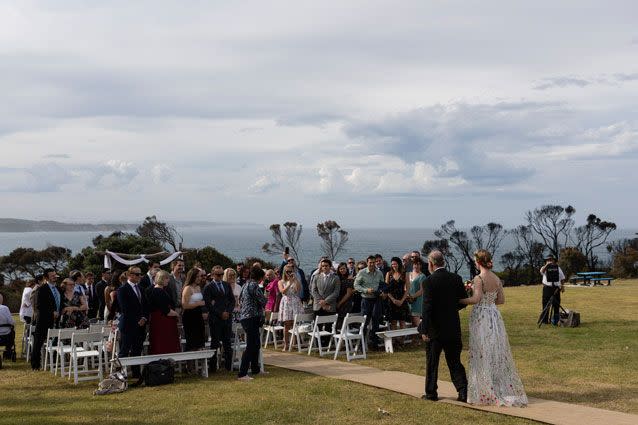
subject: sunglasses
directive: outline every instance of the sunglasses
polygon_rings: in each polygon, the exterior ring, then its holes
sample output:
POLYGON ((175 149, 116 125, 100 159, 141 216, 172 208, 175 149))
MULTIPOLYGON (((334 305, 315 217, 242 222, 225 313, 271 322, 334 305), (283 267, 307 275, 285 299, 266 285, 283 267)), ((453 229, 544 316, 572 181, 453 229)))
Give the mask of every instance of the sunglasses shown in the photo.
POLYGON ((223 276, 223 273, 217 273, 213 274, 213 276, 218 276, 216 277, 223 276))
POLYGON ((143 275, 141 274, 143 273, 139 273, 129 272, 130 275, 139 276, 143 275))
POLYGON ((292 274, 295 272, 291 271, 286 271, 286 274, 292 274))

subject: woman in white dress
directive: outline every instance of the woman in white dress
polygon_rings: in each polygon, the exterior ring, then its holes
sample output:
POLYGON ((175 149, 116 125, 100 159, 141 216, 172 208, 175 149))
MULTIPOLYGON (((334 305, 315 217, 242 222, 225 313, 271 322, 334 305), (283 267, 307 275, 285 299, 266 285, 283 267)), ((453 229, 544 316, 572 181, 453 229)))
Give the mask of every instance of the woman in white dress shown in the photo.
POLYGON ((522 407, 527 405, 528 400, 513 360, 509 343, 503 320, 496 304, 504 304, 505 300, 501 281, 491 270, 493 264, 491 254, 485 250, 478 250, 475 254, 475 261, 480 274, 475 277, 473 283, 473 293, 471 297, 459 301, 464 304, 474 304, 469 321, 469 354, 468 403, 480 405, 514 406, 522 407))
POLYGON ((293 266, 287 264, 283 270, 283 275, 278 284, 278 288, 282 296, 280 307, 281 320, 283 321, 284 327, 284 344, 283 351, 288 350, 289 338, 289 331, 293 324, 295 314, 302 313, 303 306, 299 295, 301 290, 301 284, 297 278, 293 266))

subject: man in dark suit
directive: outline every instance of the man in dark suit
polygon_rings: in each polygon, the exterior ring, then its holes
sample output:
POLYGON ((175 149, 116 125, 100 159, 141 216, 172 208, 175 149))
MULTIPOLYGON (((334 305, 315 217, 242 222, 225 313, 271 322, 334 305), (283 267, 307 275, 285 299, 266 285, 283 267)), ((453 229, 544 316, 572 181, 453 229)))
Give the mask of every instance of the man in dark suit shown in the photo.
MULTIPOLYGON (((222 281, 223 269, 220 265, 216 265, 211 269, 212 280, 204 287, 203 296, 208 313, 208 317, 211 339, 211 349, 215 349, 219 350, 219 344, 222 344, 224 352, 224 365, 226 370, 230 371, 232 368, 232 350, 231 343, 232 321, 232 315, 235 305, 235 298, 228 282, 222 281)), ((216 372, 217 366, 217 353, 210 363, 211 370, 216 372)))
POLYGON ((466 306, 459 304, 459 300, 467 297, 462 279, 459 275, 449 272, 444 268, 445 264, 443 254, 439 251, 432 251, 428 257, 428 265, 431 275, 424 281, 423 288, 422 320, 419 326, 419 330, 426 345, 426 377, 425 394, 422 398, 434 401, 438 400, 437 388, 438 370, 441 351, 445 351, 445 357, 450 373, 452 381, 458 393, 457 400, 465 402, 467 398, 467 380, 465 370, 460 360, 462 347, 460 321, 458 311, 466 306))
POLYGON ((145 293, 152 288, 154 284, 154 280, 155 276, 160 269, 161 271, 161 266, 159 262, 151 261, 149 264, 149 269, 147 273, 142 277, 139 284, 141 289, 145 293))
MULTIPOLYGON (((128 270, 128 281, 119 288, 117 292, 117 299, 121 314, 119 320, 118 326, 121 336, 118 357, 141 356, 146 333, 146 325, 148 317, 148 309, 145 295, 138 285, 142 274, 140 268, 136 266, 131 266, 128 270)), ((141 375, 139 366, 133 366, 132 369, 133 378, 139 379, 134 385, 141 385, 141 375)))
POLYGON ((34 307, 34 315, 36 323, 34 343, 31 361, 32 369, 39 370, 41 362, 41 349, 47 337, 48 329, 55 327, 59 318, 61 307, 61 295, 56 286, 57 274, 53 269, 45 269, 44 276, 45 281, 37 291, 34 307))
POLYGON ((99 321, 104 321, 105 299, 104 294, 106 288, 110 282, 111 278, 111 269, 103 269, 101 276, 101 280, 95 285, 95 289, 97 304, 97 317, 99 321))
POLYGON ((86 293, 88 308, 87 317, 90 319, 94 319, 97 317, 98 307, 98 299, 96 293, 95 285, 94 280, 94 274, 91 272, 87 272, 85 275, 86 293))

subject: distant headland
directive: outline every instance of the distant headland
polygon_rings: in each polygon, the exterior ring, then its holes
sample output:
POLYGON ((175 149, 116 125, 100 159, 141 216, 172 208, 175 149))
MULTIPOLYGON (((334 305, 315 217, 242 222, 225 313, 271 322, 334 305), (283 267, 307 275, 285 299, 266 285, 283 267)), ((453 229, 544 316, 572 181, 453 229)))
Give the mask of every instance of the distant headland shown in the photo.
POLYGON ((139 225, 130 223, 107 223, 99 224, 77 223, 65 223, 49 220, 40 221, 9 218, 0 218, 0 232, 43 232, 47 231, 51 232, 88 231, 120 231, 133 230, 139 225))

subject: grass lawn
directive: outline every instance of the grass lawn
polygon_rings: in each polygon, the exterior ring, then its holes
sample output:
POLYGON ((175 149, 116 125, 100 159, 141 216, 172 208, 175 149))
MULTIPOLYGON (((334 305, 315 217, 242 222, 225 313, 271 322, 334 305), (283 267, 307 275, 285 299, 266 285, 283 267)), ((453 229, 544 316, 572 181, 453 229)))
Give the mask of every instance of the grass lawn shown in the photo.
MULTIPOLYGON (((529 396, 585 405, 630 413, 638 414, 638 279, 616 281, 609 287, 568 287, 562 297, 563 307, 581 312, 581 326, 576 328, 555 328, 544 324, 540 329, 535 325, 541 309, 541 286, 505 288, 506 303, 501 308, 513 353, 519 372, 529 396)), ((360 362, 366 365, 389 370, 395 370, 418 374, 425 374, 424 351, 419 348, 405 348, 392 355, 381 353, 371 353, 368 359, 360 362)), ((461 315, 464 337, 463 363, 467 366, 467 348, 468 342, 467 327, 470 308, 466 308, 461 315)), ((447 367, 442 359, 439 378, 450 381, 447 367)))

